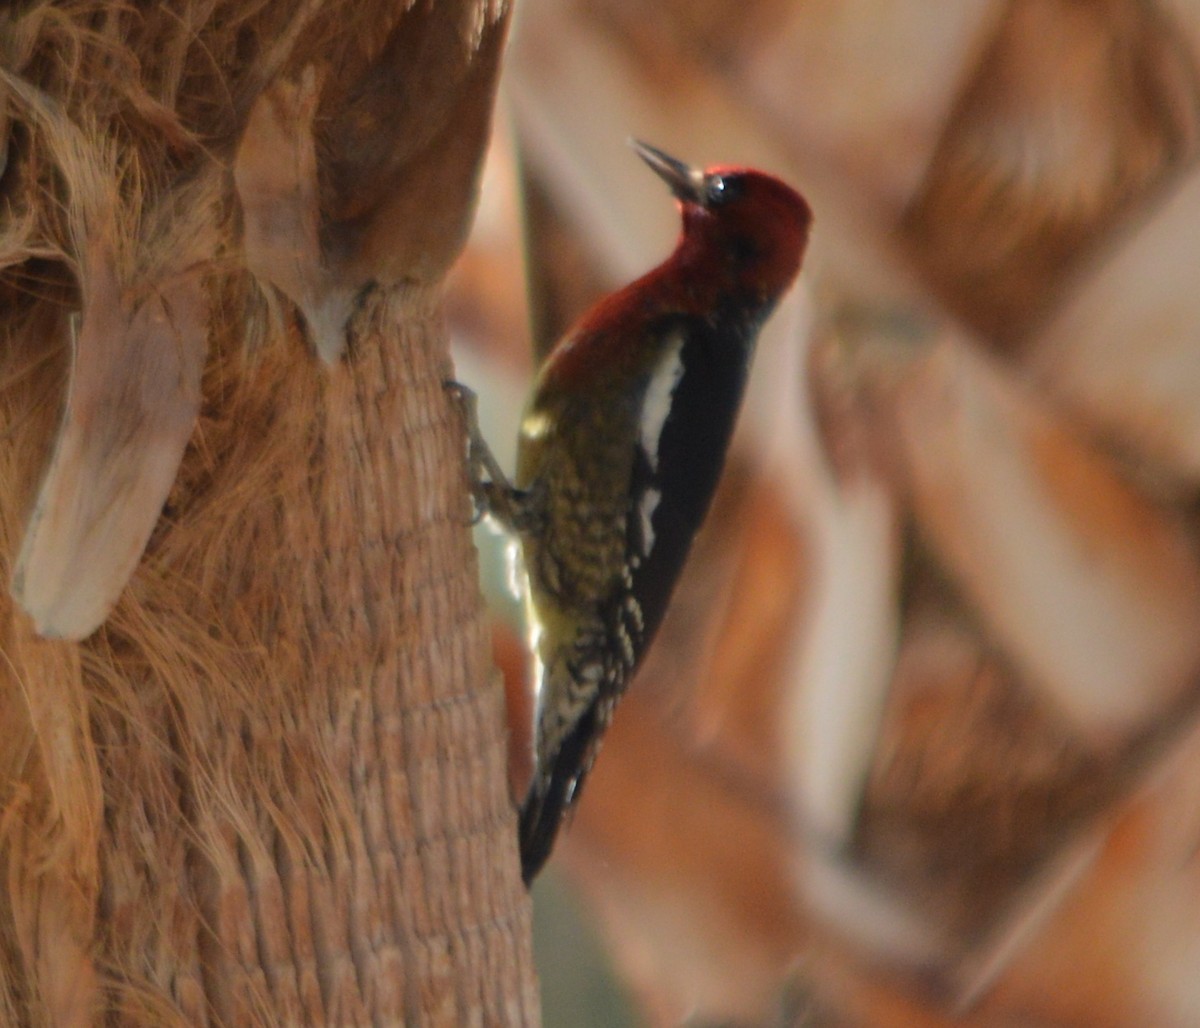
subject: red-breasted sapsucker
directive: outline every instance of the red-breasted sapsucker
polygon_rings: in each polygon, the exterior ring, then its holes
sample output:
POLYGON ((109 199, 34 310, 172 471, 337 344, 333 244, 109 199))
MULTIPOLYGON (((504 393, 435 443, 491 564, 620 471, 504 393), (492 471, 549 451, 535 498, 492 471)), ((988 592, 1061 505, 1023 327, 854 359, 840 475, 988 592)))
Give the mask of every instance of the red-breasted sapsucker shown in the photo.
POLYGON ((668 184, 682 208, 682 231, 673 253, 656 269, 595 305, 553 349, 540 369, 521 422, 516 477, 509 485, 472 423, 471 464, 479 506, 520 540, 536 687, 535 775, 520 809, 519 833, 523 875, 528 884, 548 857, 565 811, 576 801, 619 699, 661 622, 692 541, 712 500, 739 408, 758 331, 799 270, 812 216, 805 200, 781 181, 759 171, 734 167, 692 168, 647 145, 634 142, 637 153, 668 184))

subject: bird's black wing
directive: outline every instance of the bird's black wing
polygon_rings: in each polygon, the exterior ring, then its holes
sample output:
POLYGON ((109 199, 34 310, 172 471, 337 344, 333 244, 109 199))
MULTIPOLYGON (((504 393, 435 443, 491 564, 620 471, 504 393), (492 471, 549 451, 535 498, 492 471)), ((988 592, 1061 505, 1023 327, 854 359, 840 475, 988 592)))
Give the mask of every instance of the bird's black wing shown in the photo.
POLYGON ((684 342, 679 352, 683 367, 662 430, 655 459, 644 453, 636 454, 630 493, 632 507, 628 520, 628 545, 638 558, 633 564, 630 594, 640 609, 642 629, 637 658, 648 648, 662 620, 694 538, 709 509, 722 469, 744 392, 757 326, 732 319, 713 322, 705 318, 678 319, 684 342))

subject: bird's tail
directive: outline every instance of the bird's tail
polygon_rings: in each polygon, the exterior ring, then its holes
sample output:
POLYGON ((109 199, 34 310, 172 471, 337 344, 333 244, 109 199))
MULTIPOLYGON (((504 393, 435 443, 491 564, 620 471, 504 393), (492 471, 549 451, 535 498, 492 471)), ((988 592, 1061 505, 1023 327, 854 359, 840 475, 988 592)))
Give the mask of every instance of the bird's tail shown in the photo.
POLYGON ((552 850, 561 824, 570 808, 578 798, 594 756, 597 733, 595 723, 598 712, 597 703, 593 703, 570 732, 564 738, 559 750, 546 765, 538 767, 519 812, 519 838, 523 882, 528 887, 544 865, 552 850))

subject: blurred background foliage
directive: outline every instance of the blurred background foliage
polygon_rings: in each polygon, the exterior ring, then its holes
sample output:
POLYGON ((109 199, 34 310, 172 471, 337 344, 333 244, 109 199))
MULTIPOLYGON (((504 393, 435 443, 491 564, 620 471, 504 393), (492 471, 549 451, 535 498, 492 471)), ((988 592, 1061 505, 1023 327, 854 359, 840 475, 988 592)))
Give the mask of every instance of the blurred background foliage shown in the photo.
MULTIPOLYGON (((523 0, 506 60, 499 121, 473 236, 449 283, 448 308, 462 378, 478 390, 488 438, 512 441, 531 363, 595 297, 661 260, 677 228, 672 204, 623 144, 632 134, 694 163, 756 164, 795 183, 815 208, 816 228, 802 280, 765 332, 727 475, 658 641, 619 712, 580 807, 534 900, 547 1024, 1184 1025, 1200 1023, 1199 723, 1200 579, 1196 519, 1200 456, 1200 176, 1195 169, 1200 112, 1200 6, 1190 0, 753 0, 523 0), (630 997, 628 1008, 599 987, 603 960, 562 908, 581 911, 630 997)), ((497 612, 496 651, 509 694, 514 791, 528 773, 528 701, 515 606, 497 612)), ((489 594, 504 598, 503 554, 484 555, 489 594)))

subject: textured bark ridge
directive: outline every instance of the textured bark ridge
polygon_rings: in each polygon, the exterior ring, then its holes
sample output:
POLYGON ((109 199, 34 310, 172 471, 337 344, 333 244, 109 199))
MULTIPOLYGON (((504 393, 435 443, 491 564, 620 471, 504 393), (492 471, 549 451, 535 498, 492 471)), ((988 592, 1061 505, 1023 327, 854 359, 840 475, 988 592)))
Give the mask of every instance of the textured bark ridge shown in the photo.
MULTIPOLYGON (((119 4, 24 4, 0 13, 0 210, 0 565, 9 584, 36 508, 42 533, 25 550, 16 600, 0 599, 0 1023, 10 1025, 536 1024, 527 896, 520 884, 506 771, 503 698, 494 674, 467 523, 461 427, 441 385, 448 373, 437 283, 466 230, 507 12, 487 3, 246 5, 182 0, 136 13, 119 4), (293 131, 280 201, 308 247, 278 280, 260 273, 272 240, 246 211, 235 164, 250 124, 299 96, 310 106, 308 122, 276 118, 268 127, 293 131), (444 179, 428 224, 409 223, 410 250, 373 263, 370 248, 407 229, 370 197, 347 213, 356 160, 371 172, 373 189, 444 179), (391 135, 401 153, 362 164, 330 126, 369 115, 379 80, 405 99, 391 135), (344 318, 321 329, 337 342, 320 362, 296 282, 338 290, 344 318), (50 518, 51 487, 102 512, 102 533, 87 536, 97 517, 50 518), (165 442, 150 412, 169 405, 172 388, 197 405, 165 442), (57 575, 36 623, 21 608, 36 573, 57 575), (65 611, 74 642, 41 639, 35 631, 65 611), (140 553, 89 578, 89 553, 140 553), (72 577, 88 582, 102 602, 70 607, 72 577), (203 367, 197 392, 170 368, 203 367)), ((280 200, 260 173, 257 198, 280 200)))

